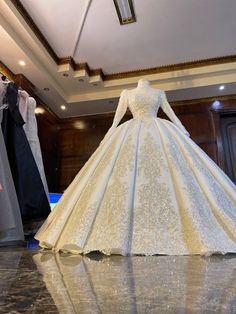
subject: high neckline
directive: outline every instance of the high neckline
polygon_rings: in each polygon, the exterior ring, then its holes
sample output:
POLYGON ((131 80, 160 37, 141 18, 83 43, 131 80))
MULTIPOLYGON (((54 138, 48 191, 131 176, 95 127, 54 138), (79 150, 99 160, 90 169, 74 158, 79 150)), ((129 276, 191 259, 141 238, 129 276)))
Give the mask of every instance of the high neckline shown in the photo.
POLYGON ((138 82, 137 88, 138 87, 142 87, 140 88, 145 87, 151 86, 150 85, 150 81, 149 81, 145 79, 140 79, 138 82))

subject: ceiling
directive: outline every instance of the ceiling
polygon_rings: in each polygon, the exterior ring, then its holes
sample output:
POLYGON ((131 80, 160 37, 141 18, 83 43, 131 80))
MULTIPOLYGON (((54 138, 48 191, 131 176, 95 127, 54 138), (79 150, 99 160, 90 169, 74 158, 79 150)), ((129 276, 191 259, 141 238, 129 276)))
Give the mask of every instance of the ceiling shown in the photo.
POLYGON ((37 87, 37 93, 60 118, 114 111, 121 91, 125 88, 133 88, 139 78, 145 77, 151 81, 153 86, 166 90, 170 101, 189 99, 231 94, 235 94, 236 80, 236 43, 235 39, 236 27, 236 0, 174 0, 133 0, 137 23, 121 26, 112 0, 20 0, 0 0, 0 60, 15 73, 22 73, 37 87), (227 88, 220 92, 218 88, 221 83, 227 88), (26 64, 23 68, 19 64, 19 60, 24 60, 26 64), (62 111, 60 106, 65 104, 66 110, 62 111), (45 86, 50 91, 45 91, 45 86))

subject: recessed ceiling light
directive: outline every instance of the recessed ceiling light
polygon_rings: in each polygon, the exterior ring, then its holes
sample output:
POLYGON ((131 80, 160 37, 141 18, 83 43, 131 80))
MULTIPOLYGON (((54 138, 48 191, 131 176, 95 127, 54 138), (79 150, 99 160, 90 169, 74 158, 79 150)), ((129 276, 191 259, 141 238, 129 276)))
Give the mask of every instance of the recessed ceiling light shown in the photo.
POLYGON ((66 106, 64 105, 63 104, 60 108, 63 110, 66 110, 66 106))
POLYGON ((24 66, 26 65, 25 61, 21 60, 19 61, 19 65, 24 66))
POLYGON ((49 91, 50 89, 46 87, 42 89, 45 91, 49 91))
POLYGON ((225 88, 224 84, 223 86, 222 84, 219 88, 219 90, 224 90, 225 88))
POLYGON ((65 77, 68 77, 70 75, 67 73, 63 73, 64 78, 65 77))

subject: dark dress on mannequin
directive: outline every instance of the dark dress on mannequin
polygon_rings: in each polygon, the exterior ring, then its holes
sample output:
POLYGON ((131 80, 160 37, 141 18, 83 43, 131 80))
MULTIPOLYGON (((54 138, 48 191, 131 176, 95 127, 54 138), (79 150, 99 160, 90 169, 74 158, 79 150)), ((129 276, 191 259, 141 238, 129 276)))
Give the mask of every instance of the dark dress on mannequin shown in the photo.
POLYGON ((8 83, 6 95, 8 105, 8 109, 4 109, 2 124, 2 129, 12 174, 13 179, 20 207, 20 209, 23 221, 34 219, 46 218, 50 212, 50 206, 46 195, 44 189, 37 166, 36 164, 23 128, 24 121, 20 113, 17 105, 18 93, 18 87, 13 83, 8 83))

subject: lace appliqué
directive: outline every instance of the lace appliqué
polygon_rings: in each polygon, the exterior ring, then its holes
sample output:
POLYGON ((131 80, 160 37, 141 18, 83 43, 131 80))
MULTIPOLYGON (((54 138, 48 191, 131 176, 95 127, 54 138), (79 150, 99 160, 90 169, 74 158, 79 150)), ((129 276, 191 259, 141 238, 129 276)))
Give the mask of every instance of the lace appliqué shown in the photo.
MULTIPOLYGON (((185 237, 190 253, 199 252, 223 252, 222 248, 224 247, 226 251, 230 249, 230 245, 234 245, 220 227, 219 223, 213 213, 213 208, 210 204, 203 191, 204 187, 198 181, 191 167, 197 167, 206 173, 208 171, 204 169, 197 159, 194 152, 191 151, 191 146, 187 143, 185 137, 179 144, 180 138, 171 134, 167 131, 165 135, 168 140, 168 148, 174 168, 175 167, 176 171, 180 173, 178 180, 181 184, 181 188, 183 192, 182 198, 184 209, 183 225, 184 229, 185 237), (184 148, 184 151, 180 149, 182 144, 184 148)), ((210 186, 215 181, 211 179, 206 184, 210 186)), ((215 186, 216 183, 212 185, 215 186)))
POLYGON ((127 244, 130 240, 129 216, 132 209, 129 205, 130 197, 132 197, 132 193, 130 190, 132 183, 135 160, 135 150, 136 146, 135 144, 137 136, 135 131, 139 125, 134 121, 129 128, 128 133, 125 138, 114 166, 103 200, 99 209, 99 213, 96 219, 94 229, 93 229, 87 244, 85 248, 86 252, 96 249, 102 250, 102 252, 108 255, 112 253, 116 253, 125 254, 129 253, 127 248, 127 244))
MULTIPOLYGON (((166 173, 168 175, 168 168, 166 160, 160 144, 160 138, 154 139, 154 135, 149 132, 148 131, 140 144, 140 148, 138 156, 137 195, 137 199, 135 211, 135 221, 134 236, 136 245, 135 246, 135 251, 142 252, 148 255, 171 251, 173 251, 174 241, 177 241, 182 251, 186 252, 186 248, 181 243, 182 233, 181 228, 178 222, 179 218, 174 207, 173 198, 173 192, 166 182, 166 173)), ((155 121, 150 127, 155 128, 155 121)))

